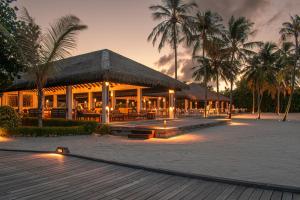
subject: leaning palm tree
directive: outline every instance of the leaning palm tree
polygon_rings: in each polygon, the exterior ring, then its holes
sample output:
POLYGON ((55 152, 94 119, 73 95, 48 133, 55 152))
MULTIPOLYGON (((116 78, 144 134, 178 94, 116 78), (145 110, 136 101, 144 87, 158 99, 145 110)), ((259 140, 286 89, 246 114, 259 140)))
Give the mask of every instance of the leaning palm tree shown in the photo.
POLYGON ((232 112, 233 96, 232 98, 234 80, 239 70, 239 66, 241 62, 246 60, 247 56, 253 55, 255 53, 251 49, 260 44, 259 42, 248 42, 249 38, 253 33, 252 29, 254 24, 244 17, 236 18, 232 16, 229 21, 227 29, 224 35, 224 40, 227 44, 227 49, 230 53, 229 59, 230 67, 231 72, 228 78, 230 82, 230 104, 229 109, 228 118, 231 119, 232 112))
POLYGON ((23 21, 27 24, 28 30, 22 34, 18 41, 18 44, 22 50, 23 54, 26 59, 24 61, 28 69, 28 73, 30 73, 34 75, 36 87, 37 87, 38 101, 38 126, 42 128, 43 106, 43 95, 44 97, 43 89, 47 81, 48 76, 55 68, 53 62, 64 58, 71 55, 71 51, 76 47, 76 37, 79 31, 83 30, 87 28, 87 26, 82 24, 79 18, 72 15, 68 15, 60 18, 52 25, 50 27, 46 33, 42 33, 40 26, 36 24, 34 19, 31 17, 26 9, 24 9, 24 13, 22 17, 23 21))
POLYGON ((162 0, 161 5, 154 5, 149 7, 151 11, 153 11, 152 15, 154 20, 159 20, 161 21, 158 25, 154 27, 152 31, 148 37, 148 41, 152 41, 153 45, 155 45, 157 40, 160 38, 160 42, 158 46, 159 51, 164 47, 166 43, 170 44, 174 51, 175 63, 175 79, 177 79, 177 71, 178 65, 177 54, 178 44, 181 40, 181 34, 190 32, 187 25, 190 19, 189 12, 192 9, 197 6, 195 3, 186 3, 182 0, 162 0))
POLYGON ((291 16, 291 20, 288 22, 283 23, 280 32, 281 35, 283 40, 285 40, 288 38, 294 37, 295 43, 295 52, 293 68, 292 72, 291 85, 291 92, 285 112, 283 119, 283 121, 286 121, 287 120, 287 116, 289 112, 291 105, 295 87, 296 77, 296 73, 299 62, 299 45, 300 25, 300 16, 298 15, 294 15, 296 16, 291 16))
MULTIPOLYGON (((190 24, 193 35, 190 39, 194 42, 193 57, 196 55, 199 50, 202 50, 202 59, 204 62, 205 58, 205 51, 207 50, 207 46, 208 40, 212 38, 217 35, 221 35, 222 31, 224 28, 222 23, 222 17, 216 13, 210 11, 200 12, 200 11, 196 13, 196 17, 194 19, 190 24)), ((207 117, 207 97, 208 89, 207 87, 208 81, 206 65, 203 65, 204 79, 205 94, 204 107, 204 117, 207 117)))

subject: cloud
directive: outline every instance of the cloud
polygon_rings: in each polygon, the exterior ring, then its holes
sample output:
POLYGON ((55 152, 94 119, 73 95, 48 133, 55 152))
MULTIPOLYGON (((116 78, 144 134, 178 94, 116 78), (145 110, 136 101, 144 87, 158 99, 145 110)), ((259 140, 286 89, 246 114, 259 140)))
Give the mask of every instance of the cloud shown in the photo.
POLYGON ((172 61, 170 60, 174 60, 174 56, 171 52, 171 54, 165 55, 161 57, 160 58, 156 63, 155 61, 155 65, 159 67, 160 67, 164 66, 170 62, 172 61))

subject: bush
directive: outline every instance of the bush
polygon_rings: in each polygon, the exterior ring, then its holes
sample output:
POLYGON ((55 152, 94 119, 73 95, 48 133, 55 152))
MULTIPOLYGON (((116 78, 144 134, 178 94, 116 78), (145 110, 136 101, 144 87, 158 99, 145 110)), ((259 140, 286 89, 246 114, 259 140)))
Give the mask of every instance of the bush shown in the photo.
MULTIPOLYGON (((85 131, 91 133, 95 131, 98 125, 99 124, 95 121, 84 121, 74 120, 56 119, 43 119, 43 126, 48 127, 67 127, 80 126, 84 127, 85 131)), ((38 122, 37 118, 29 118, 27 117, 22 119, 22 125, 25 126, 38 126, 38 122)))
POLYGON ((95 133, 103 135, 111 134, 111 129, 108 125, 104 124, 103 124, 98 127, 97 128, 95 131, 95 133))
POLYGON ((7 128, 13 128, 18 127, 18 126, 20 123, 20 118, 18 114, 12 107, 8 106, 4 106, 0 107, 0 127, 7 128))
POLYGON ((22 136, 37 137, 42 136, 46 137, 57 136, 61 136, 80 135, 87 135, 92 133, 87 131, 86 130, 83 126, 59 127, 45 127, 41 128, 37 127, 32 127, 34 126, 29 127, 23 126, 24 127, 19 127, 8 130, 9 135, 12 136, 22 136))

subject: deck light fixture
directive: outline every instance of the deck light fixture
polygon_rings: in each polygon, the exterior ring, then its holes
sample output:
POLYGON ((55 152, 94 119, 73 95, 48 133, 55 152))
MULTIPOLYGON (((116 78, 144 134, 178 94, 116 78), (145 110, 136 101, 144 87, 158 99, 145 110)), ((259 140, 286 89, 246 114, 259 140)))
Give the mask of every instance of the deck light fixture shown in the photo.
POLYGON ((169 90, 169 94, 174 94, 176 92, 173 90, 169 90))
POLYGON ((55 152, 58 154, 69 154, 70 152, 68 148, 66 147, 57 147, 55 152))
POLYGON ((105 85, 108 86, 109 86, 109 82, 105 82, 105 85))

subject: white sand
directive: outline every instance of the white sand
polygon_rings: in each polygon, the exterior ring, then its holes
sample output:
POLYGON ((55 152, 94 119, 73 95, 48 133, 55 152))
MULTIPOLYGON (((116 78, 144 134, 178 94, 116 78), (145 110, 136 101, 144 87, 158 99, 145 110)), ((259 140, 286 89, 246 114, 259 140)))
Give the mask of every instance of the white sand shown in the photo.
POLYGON ((100 137, 88 136, 65 137, 49 138, 22 138, 8 139, 0 138, 0 148, 36 149, 37 150, 53 150, 58 146, 68 146, 72 153, 122 162, 194 173, 238 179, 285 185, 297 186, 300 187, 300 114, 289 115, 293 120, 284 123, 276 119, 276 116, 272 114, 267 114, 262 116, 269 120, 244 119, 251 117, 251 115, 243 115, 238 117, 243 119, 234 119, 231 125, 225 126, 213 127, 194 131, 188 134, 169 139, 153 139, 145 141, 129 140, 123 137, 109 136, 100 137))

